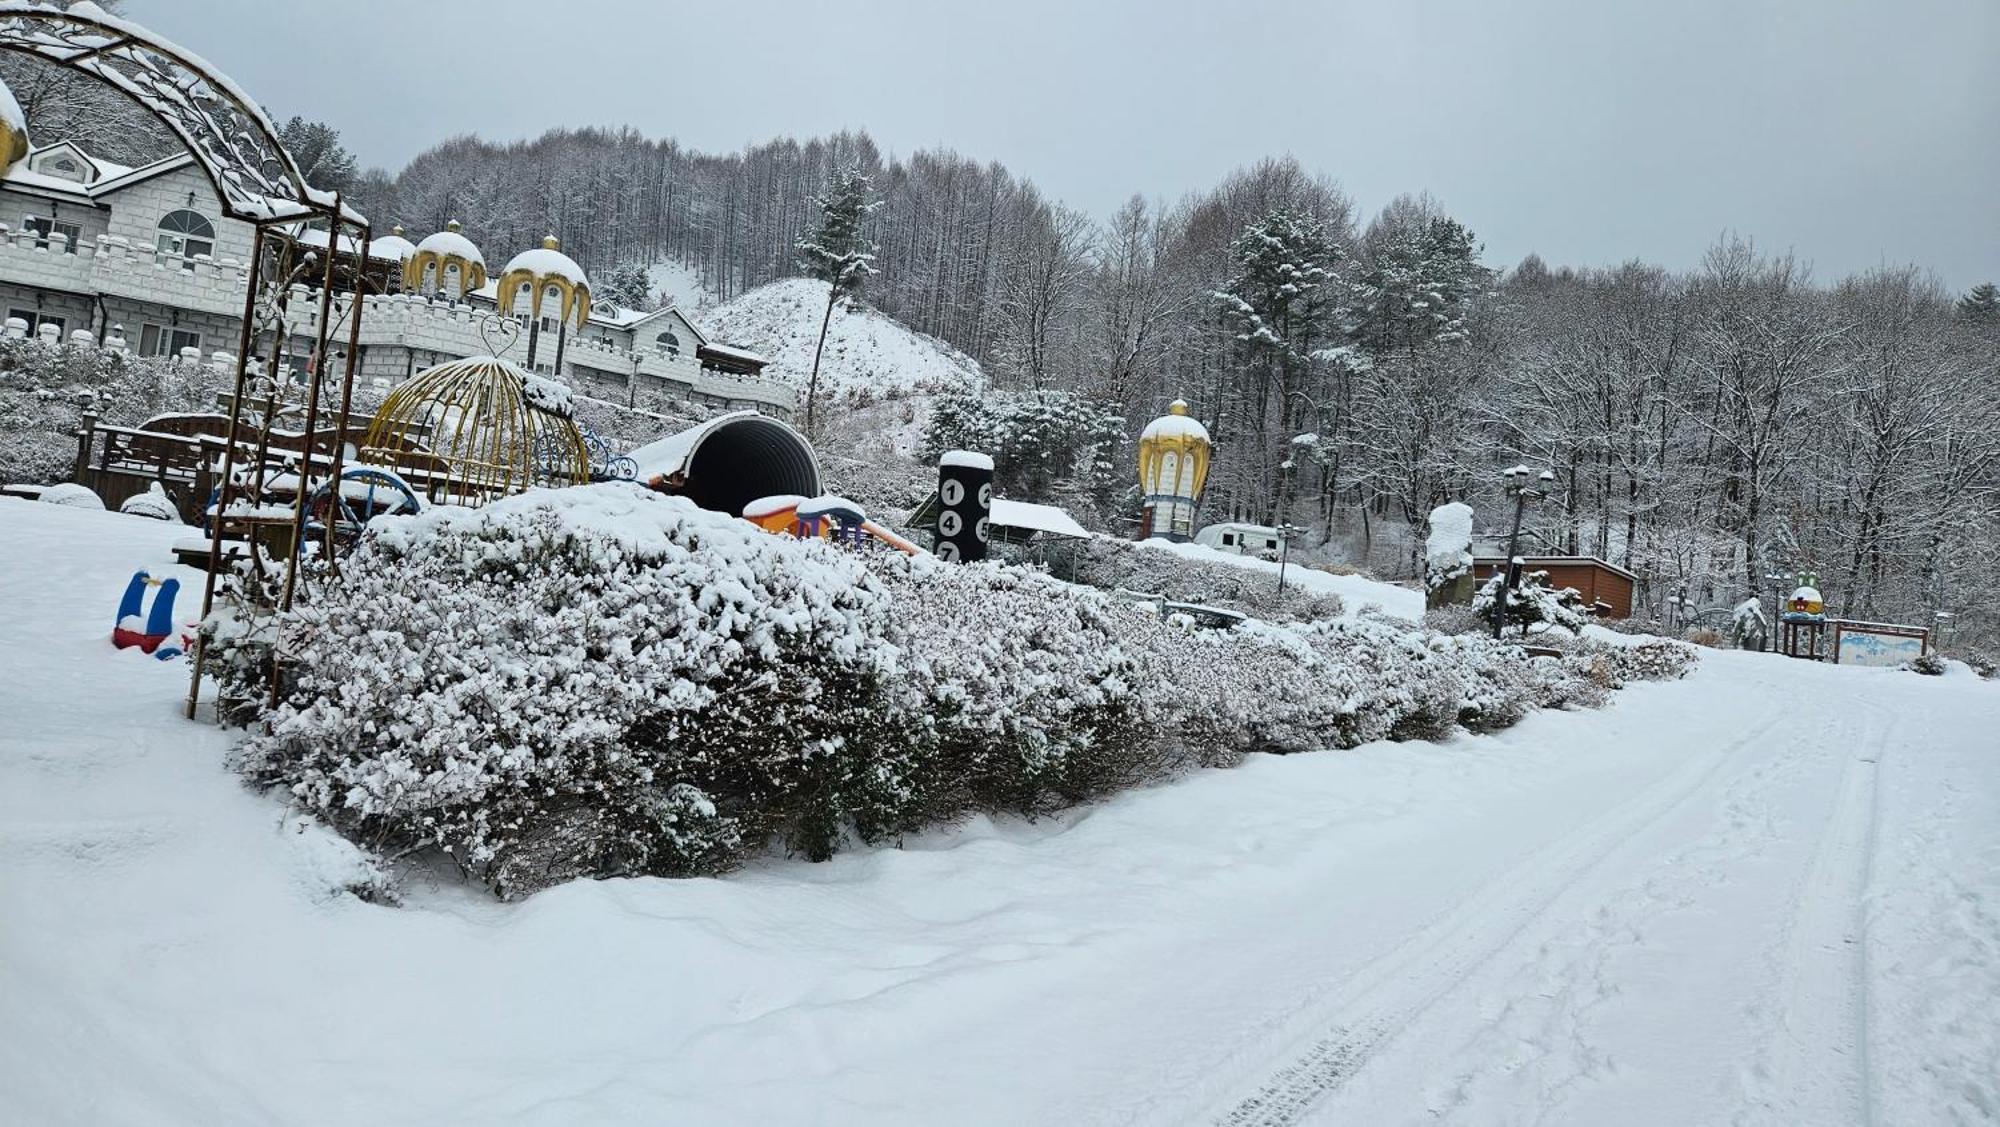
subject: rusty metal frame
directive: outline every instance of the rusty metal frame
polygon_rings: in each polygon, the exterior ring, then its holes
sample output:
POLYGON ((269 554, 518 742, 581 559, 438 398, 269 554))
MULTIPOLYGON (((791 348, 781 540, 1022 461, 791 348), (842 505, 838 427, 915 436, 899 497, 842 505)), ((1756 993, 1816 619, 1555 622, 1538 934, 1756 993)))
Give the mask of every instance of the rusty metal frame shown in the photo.
MULTIPOLYGON (((346 207, 341 195, 312 188, 278 136, 276 128, 258 104, 210 63, 140 26, 92 7, 68 10, 14 0, 0 0, 0 51, 26 54, 98 80, 129 98, 178 139, 215 190, 225 215, 254 227, 218 496, 202 603, 204 622, 214 610, 224 531, 238 490, 252 370, 260 367, 273 384, 257 426, 256 452, 248 474, 256 496, 269 466, 281 358, 291 334, 285 311, 294 279, 285 268, 302 248, 301 235, 320 224, 327 232, 314 348, 282 583, 274 610, 291 609, 304 545, 306 507, 318 463, 314 451, 331 352, 333 293, 343 238, 352 235, 354 287, 347 312, 348 336, 326 481, 339 490, 364 304, 366 253, 371 234, 367 219, 346 207), (272 333, 269 365, 260 365, 252 358, 262 332, 272 333)), ((186 714, 195 715, 207 647, 196 640, 186 714)), ((330 524, 319 554, 331 566, 334 544, 330 524)), ((259 597, 262 575, 244 585, 241 598, 259 597)), ((278 653, 274 645, 272 679, 275 693, 278 653)))

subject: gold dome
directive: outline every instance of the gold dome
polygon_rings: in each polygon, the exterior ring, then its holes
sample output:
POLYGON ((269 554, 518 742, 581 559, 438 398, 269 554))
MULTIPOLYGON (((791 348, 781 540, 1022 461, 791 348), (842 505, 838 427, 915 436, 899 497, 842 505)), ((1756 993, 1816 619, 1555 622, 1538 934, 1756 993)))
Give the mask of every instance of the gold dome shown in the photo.
POLYGON ((496 302, 501 316, 512 315, 520 290, 525 287, 530 291, 530 316, 541 317, 544 296, 552 292, 558 295, 561 303, 559 322, 573 322, 580 331, 587 320, 591 304, 590 285, 586 275, 574 260, 561 252, 558 238, 550 234, 543 239, 541 247, 522 252, 508 262, 497 283, 496 302))
POLYGON ((483 286, 486 281, 485 262, 477 246, 461 232, 461 223, 451 219, 444 231, 436 232, 421 241, 404 265, 405 288, 413 292, 424 292, 426 271, 434 271, 434 289, 444 289, 448 273, 455 270, 459 281, 459 297, 483 286))

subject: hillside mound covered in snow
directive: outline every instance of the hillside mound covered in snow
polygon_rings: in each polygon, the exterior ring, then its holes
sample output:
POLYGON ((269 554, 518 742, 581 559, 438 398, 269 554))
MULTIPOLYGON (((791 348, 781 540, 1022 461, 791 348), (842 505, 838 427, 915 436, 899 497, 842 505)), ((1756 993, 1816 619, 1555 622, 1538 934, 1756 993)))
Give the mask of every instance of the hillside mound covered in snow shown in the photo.
MULTIPOLYGON (((877 311, 844 302, 833 311, 821 366, 821 389, 845 396, 939 390, 949 387, 976 386, 984 380, 976 361, 941 341, 916 332, 877 311)), ((827 284, 811 279, 794 277, 749 291, 698 318, 700 329, 710 337, 770 358, 767 374, 804 388, 810 377, 821 323, 826 311, 827 284)))

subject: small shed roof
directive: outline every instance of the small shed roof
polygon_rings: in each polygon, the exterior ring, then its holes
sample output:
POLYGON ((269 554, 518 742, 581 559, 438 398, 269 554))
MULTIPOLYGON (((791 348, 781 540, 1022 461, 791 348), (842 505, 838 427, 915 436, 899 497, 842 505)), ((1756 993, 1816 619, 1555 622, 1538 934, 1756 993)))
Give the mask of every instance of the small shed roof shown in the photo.
MULTIPOLYGON (((1526 555, 1521 557, 1527 567, 1564 565, 1569 566, 1594 566, 1636 582, 1638 577, 1631 571, 1597 557, 1587 556, 1526 555)), ((1475 567, 1498 567, 1505 563, 1505 557, 1498 555, 1482 555, 1475 558, 1475 567)))

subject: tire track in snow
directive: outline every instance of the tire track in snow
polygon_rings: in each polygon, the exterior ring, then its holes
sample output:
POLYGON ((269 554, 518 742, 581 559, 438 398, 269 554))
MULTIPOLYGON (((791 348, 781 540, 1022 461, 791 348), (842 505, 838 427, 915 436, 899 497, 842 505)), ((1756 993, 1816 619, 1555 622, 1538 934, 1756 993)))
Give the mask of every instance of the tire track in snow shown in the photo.
POLYGON ((1872 875, 1879 814, 1878 775, 1896 725, 1892 715, 1878 706, 1857 702, 1885 717, 1862 748, 1846 751, 1836 798, 1793 905, 1773 1030, 1747 1079, 1751 1105, 1733 1119, 1737 1127, 1807 1123, 1873 1123, 1872 1071, 1869 1059, 1866 898, 1872 875))
POLYGON ((1718 770, 1787 718, 1772 705, 1772 713, 1741 734, 1535 854, 1390 953, 1373 960, 1307 1009, 1306 1029, 1294 1034, 1290 1059, 1248 1094, 1232 1099, 1206 1118, 1225 1127, 1286 1127, 1299 1121, 1319 1100, 1361 1069, 1385 1043, 1506 947, 1568 890, 1615 854, 1627 841, 1666 817, 1703 790, 1718 770))

